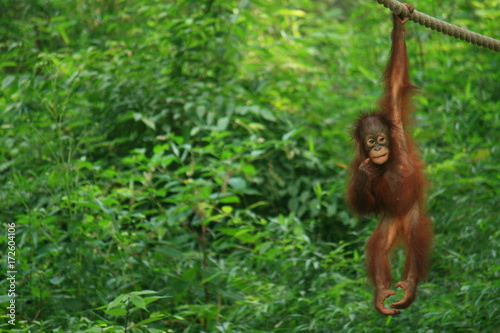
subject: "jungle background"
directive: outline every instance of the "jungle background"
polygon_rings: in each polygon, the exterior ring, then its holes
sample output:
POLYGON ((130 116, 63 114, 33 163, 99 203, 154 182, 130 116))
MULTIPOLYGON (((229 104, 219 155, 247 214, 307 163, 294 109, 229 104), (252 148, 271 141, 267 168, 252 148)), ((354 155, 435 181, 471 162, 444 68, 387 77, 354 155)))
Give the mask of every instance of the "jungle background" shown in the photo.
MULTIPOLYGON (((167 0, 44 0, 22 1, 0 0, 0 199, 2 269, 7 272, 8 223, 16 223, 16 326, 8 324, 8 280, 0 281, 1 332, 498 332, 500 321, 500 232, 498 226, 500 207, 500 54, 407 22, 407 41, 413 83, 419 87, 413 134, 420 146, 430 187, 427 193, 428 211, 435 223, 435 239, 431 270, 414 304, 396 317, 383 317, 372 307, 372 288, 366 280, 364 245, 378 223, 376 218, 358 219, 346 208, 347 166, 355 153, 349 127, 360 112, 373 108, 382 90, 380 78, 390 52, 391 11, 373 1, 167 0)), ((411 3, 421 12, 494 38, 499 38, 500 1, 453 0, 445 2, 417 0, 411 3)), ((400 280, 405 254, 397 251, 393 259, 395 281, 400 280)))

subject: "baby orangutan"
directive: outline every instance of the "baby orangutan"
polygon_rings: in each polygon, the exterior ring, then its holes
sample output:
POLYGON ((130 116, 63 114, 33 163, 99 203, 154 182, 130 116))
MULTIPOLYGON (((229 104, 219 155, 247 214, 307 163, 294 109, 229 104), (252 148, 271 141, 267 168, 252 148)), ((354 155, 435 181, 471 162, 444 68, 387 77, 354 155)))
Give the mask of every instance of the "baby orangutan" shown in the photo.
MULTIPOLYGON (((425 184, 421 162, 416 153, 416 148, 406 130, 408 126, 407 116, 412 109, 410 101, 414 89, 409 80, 408 59, 404 37, 406 21, 393 14, 394 25, 392 36, 392 47, 390 60, 384 75, 385 91, 379 102, 379 109, 375 113, 364 115, 355 123, 354 135, 360 152, 351 165, 352 178, 349 185, 347 194, 349 203, 353 210, 360 215, 375 214, 381 216, 381 221, 367 244, 367 252, 368 274, 375 287, 375 308, 384 315, 396 315, 400 313, 399 309, 410 307, 416 296, 417 285, 426 274, 428 268, 429 256, 432 240, 432 223, 424 211, 423 196, 425 184), (393 247, 401 243, 406 249, 406 260, 403 275, 403 280, 394 285, 403 289, 405 294, 402 300, 390 304, 391 309, 385 307, 383 303, 388 297, 397 293, 389 288, 392 281, 388 256, 393 247)), ((411 12, 413 7, 407 5, 411 12)))

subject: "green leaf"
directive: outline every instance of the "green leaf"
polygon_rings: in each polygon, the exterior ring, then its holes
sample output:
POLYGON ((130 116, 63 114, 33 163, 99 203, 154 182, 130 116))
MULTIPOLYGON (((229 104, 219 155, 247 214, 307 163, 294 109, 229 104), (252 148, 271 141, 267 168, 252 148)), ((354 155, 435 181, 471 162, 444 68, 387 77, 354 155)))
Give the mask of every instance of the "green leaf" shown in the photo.
POLYGON ((156 294, 157 292, 158 291, 150 290, 144 290, 140 291, 132 292, 131 295, 143 295, 156 294))
POLYGON ((117 308, 113 308, 105 311, 106 314, 116 316, 126 316, 127 312, 125 308, 121 307, 117 308))
POLYGON ((241 171, 243 172, 250 177, 253 177, 256 173, 256 168, 251 164, 245 164, 245 165, 241 167, 241 171))
POLYGON ((146 305, 154 302, 160 299, 165 298, 170 298, 173 296, 150 296, 152 297, 148 297, 144 298, 144 300, 146 304, 146 305))
POLYGON ((209 223, 213 221, 219 222, 221 221, 217 221, 217 220, 225 218, 227 216, 224 214, 217 214, 212 216, 211 216, 204 221, 203 220, 203 225, 207 225, 209 223))
POLYGON ((147 311, 146 304, 143 298, 137 295, 131 295, 130 297, 130 301, 137 307, 143 309, 147 311))
POLYGON ((237 177, 233 177, 228 180, 228 184, 233 188, 236 190, 242 191, 242 190, 246 189, 247 185, 247 183, 243 178, 237 177))
POLYGON ((14 82, 15 78, 15 76, 11 75, 7 75, 2 81, 2 89, 4 89, 8 87, 14 82))
POLYGON ((143 325, 161 320, 167 317, 166 315, 159 313, 153 313, 150 317, 135 324, 133 327, 137 327, 138 328, 142 326, 143 325))
POLYGON ((305 17, 306 16, 306 12, 302 10, 284 9, 282 9, 278 11, 279 14, 287 16, 305 17))
POLYGON ((51 283, 55 285, 59 285, 61 282, 65 280, 65 277, 64 276, 60 276, 58 277, 54 277, 49 280, 50 282, 51 283))
POLYGON ((221 210, 224 212, 228 214, 231 214, 233 211, 233 207, 231 206, 223 206, 222 205, 221 210))
POLYGON ((209 277, 208 277, 200 282, 201 285, 205 284, 205 283, 209 282, 219 276, 223 275, 224 273, 223 271, 219 271, 217 272, 209 277))
POLYGON ((107 308, 108 310, 114 308, 123 304, 124 304, 124 300, 126 300, 128 296, 129 295, 122 294, 115 298, 115 300, 114 300, 108 304, 107 308))
POLYGON ((313 189, 318 200, 321 200, 323 194, 322 190, 321 183, 317 182, 317 183, 313 185, 313 189))
POLYGON ((229 195, 224 197, 219 200, 220 203, 240 203, 240 198, 238 196, 234 195, 229 195))
POLYGON ((160 248, 156 248, 155 251, 166 255, 171 258, 177 259, 181 259, 184 255, 184 253, 175 249, 171 247, 158 247, 160 248))
POLYGON ((141 121, 148 127, 154 130, 156 130, 156 126, 154 121, 146 117, 139 113, 134 113, 134 119, 137 121, 141 121))
POLYGON ((228 117, 223 117, 218 120, 216 128, 217 128, 217 131, 225 131, 227 129, 229 122, 230 118, 228 117))

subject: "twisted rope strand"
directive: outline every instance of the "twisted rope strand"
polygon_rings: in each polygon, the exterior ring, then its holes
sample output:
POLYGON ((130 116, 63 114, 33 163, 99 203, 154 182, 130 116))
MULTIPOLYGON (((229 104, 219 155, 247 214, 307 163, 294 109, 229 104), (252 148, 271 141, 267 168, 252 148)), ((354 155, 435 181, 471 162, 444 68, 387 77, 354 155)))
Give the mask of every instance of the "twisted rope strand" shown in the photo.
POLYGON ((402 17, 406 17, 415 22, 426 27, 476 45, 484 47, 497 52, 500 52, 500 41, 465 29, 437 19, 415 10, 411 14, 405 5, 398 1, 394 0, 375 0, 379 3, 388 8, 394 13, 402 17))

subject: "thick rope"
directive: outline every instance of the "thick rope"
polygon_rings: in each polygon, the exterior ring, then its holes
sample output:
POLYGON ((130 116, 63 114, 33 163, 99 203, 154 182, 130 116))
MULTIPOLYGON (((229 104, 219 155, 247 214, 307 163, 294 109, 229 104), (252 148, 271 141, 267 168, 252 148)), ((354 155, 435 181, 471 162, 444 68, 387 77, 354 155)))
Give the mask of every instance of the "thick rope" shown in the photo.
POLYGON ((490 49, 495 51, 500 52, 500 41, 480 34, 475 33, 460 27, 448 23, 437 19, 415 10, 411 14, 408 8, 400 2, 395 0, 375 0, 379 3, 388 8, 394 13, 402 17, 407 18, 419 24, 424 26, 470 43, 490 49))

